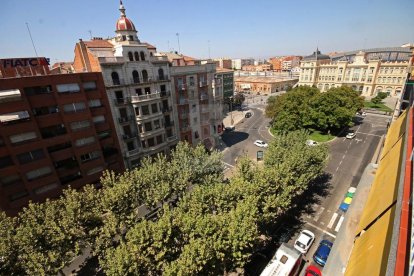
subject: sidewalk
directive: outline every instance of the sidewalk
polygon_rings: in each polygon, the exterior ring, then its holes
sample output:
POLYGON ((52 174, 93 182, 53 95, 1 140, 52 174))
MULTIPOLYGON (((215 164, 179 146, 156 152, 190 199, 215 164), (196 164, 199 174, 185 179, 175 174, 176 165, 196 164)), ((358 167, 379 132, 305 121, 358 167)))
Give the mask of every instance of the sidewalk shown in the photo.
POLYGON ((248 112, 252 112, 249 110, 245 110, 247 111, 236 111, 228 112, 226 116, 223 120, 223 123, 225 127, 228 127, 232 125, 235 126, 242 120, 245 118, 245 114, 248 112), (232 124, 231 119, 233 119, 233 123, 232 124))

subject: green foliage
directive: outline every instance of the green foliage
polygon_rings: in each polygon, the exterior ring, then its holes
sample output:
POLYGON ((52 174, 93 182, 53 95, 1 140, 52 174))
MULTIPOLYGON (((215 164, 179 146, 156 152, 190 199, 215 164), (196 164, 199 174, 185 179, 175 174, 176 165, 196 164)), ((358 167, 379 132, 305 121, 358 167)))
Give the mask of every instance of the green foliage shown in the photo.
POLYGON ((376 105, 377 105, 381 103, 382 103, 382 98, 378 96, 377 96, 373 98, 372 97, 371 102, 376 105))
POLYGON ((233 104, 240 105, 245 101, 245 97, 243 93, 237 93, 233 98, 233 104))
POLYGON ((376 97, 380 98, 381 100, 387 98, 388 94, 385 92, 378 92, 376 97))
POLYGON ((16 220, 13 218, 7 217, 4 212, 0 212, 0 275, 19 275, 24 274, 23 268, 19 262, 19 250, 16 244, 15 236, 16 220))

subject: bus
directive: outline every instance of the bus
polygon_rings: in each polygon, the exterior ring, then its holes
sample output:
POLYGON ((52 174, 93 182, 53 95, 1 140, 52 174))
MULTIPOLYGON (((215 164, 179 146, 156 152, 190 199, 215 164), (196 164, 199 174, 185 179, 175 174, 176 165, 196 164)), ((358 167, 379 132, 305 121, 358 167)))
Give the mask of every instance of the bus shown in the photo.
POLYGON ((275 254, 262 272, 260 276, 294 276, 298 274, 302 261, 302 254, 297 251, 292 247, 285 243, 283 243, 278 249, 275 254))

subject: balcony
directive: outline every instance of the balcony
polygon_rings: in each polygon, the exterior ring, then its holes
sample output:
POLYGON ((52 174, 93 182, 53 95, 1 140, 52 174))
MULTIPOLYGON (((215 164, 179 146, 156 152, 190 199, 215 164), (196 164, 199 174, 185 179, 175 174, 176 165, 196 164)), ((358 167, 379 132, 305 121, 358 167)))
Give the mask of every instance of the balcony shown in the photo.
POLYGON ((106 85, 106 86, 111 87, 115 87, 127 85, 126 81, 122 79, 112 79, 112 80, 107 82, 106 85))
POLYGON ((166 128, 171 127, 174 125, 174 121, 167 121, 166 123, 165 121, 165 126, 166 128))
POLYGON ((137 155, 137 153, 138 155, 140 151, 139 148, 135 148, 135 149, 130 150, 125 153, 125 157, 128 157, 126 158, 133 156, 137 155))
POLYGON ((185 127, 180 127, 180 131, 183 132, 188 132, 192 129, 188 126, 183 126, 185 127))
POLYGON ((200 95, 200 100, 208 100, 208 98, 209 98, 207 94, 203 93, 201 94, 200 95))
POLYGON ((123 64, 125 61, 123 57, 98 57, 98 60, 100 64, 104 65, 119 64, 123 64))
POLYGON ((121 98, 116 98, 118 99, 114 99, 114 103, 116 106, 120 106, 124 105, 128 103, 127 99, 121 98))
POLYGON ((118 117, 118 121, 120 124, 127 123, 133 121, 135 121, 135 117, 133 116, 128 116, 126 117, 118 117))
POLYGON ((187 85, 185 84, 180 84, 179 83, 178 88, 179 91, 183 91, 187 89, 187 85))
POLYGON ((168 106, 170 107, 163 107, 162 111, 163 113, 167 113, 172 112, 173 108, 172 110, 172 106, 168 106))
POLYGON ((144 101, 151 100, 160 99, 160 93, 156 92, 158 93, 146 94, 148 95, 135 96, 131 96, 129 99, 130 102, 133 103, 144 101))
POLYGON ((188 99, 186 98, 181 98, 178 100, 178 104, 180 105, 184 105, 188 104, 188 99))
POLYGON ((177 136, 174 135, 174 136, 167 137, 167 141, 170 142, 177 140, 177 136))
POLYGON ((179 113, 179 118, 182 119, 187 119, 189 117, 188 114, 189 113, 181 113, 180 115, 179 113))
POLYGON ((200 89, 202 87, 208 86, 208 85, 207 81, 200 81, 199 84, 200 89))
POLYGON ((171 94, 170 91, 161 91, 160 94, 161 97, 170 97, 171 94))
POLYGON ((122 137, 123 140, 125 141, 136 138, 138 136, 137 133, 133 132, 128 134, 123 134, 122 137))

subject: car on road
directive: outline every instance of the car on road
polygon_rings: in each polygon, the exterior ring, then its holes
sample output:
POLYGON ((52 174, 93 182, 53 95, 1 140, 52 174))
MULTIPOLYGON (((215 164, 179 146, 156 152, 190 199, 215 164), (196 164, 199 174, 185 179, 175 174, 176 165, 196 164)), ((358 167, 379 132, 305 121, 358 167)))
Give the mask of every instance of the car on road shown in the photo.
POLYGON ((257 140, 254 142, 254 146, 255 145, 259 147, 266 148, 268 147, 268 144, 261 140, 257 140))
POLYGON ((366 117, 367 113, 366 115, 366 112, 360 111, 356 113, 357 116, 366 117))
POLYGON ((313 265, 310 265, 306 268, 304 276, 322 276, 322 273, 318 267, 313 265))
POLYGON ((317 142, 313 140, 307 140, 306 143, 306 145, 310 146, 314 146, 318 145, 318 142, 317 142))
POLYGON ((251 112, 247 112, 245 115, 245 118, 248 118, 252 116, 252 113, 251 112))
POLYGON ((229 132, 235 130, 235 127, 233 126, 227 126, 229 127, 225 127, 225 131, 229 132))
POLYGON ((307 230, 302 230, 299 236, 296 240, 294 244, 294 248, 300 252, 304 254, 306 254, 306 253, 312 244, 315 238, 315 236, 311 231, 307 230))
POLYGON ((356 133, 354 132, 349 132, 346 136, 347 139, 352 139, 356 137, 356 133))
POLYGON ((327 260, 331 250, 333 243, 328 240, 322 240, 319 245, 313 257, 314 261, 318 264, 322 266, 322 267, 325 266, 327 260))

